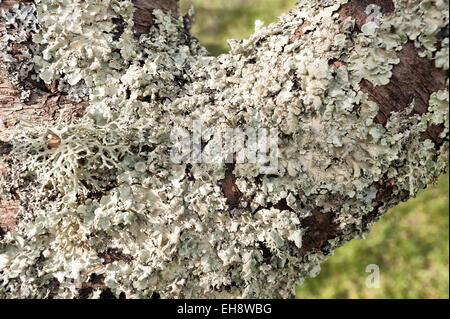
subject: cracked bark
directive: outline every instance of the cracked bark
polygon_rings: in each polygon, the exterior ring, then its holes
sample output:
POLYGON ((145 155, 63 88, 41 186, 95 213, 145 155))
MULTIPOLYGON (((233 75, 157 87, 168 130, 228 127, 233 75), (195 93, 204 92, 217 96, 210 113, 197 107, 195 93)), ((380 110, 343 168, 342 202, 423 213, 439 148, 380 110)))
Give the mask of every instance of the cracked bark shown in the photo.
MULTIPOLYGON (((33 89, 31 96, 28 102, 22 102, 20 98, 21 91, 11 83, 6 70, 0 58, 0 169, 0 174, 5 172, 5 167, 2 163, 2 157, 6 155, 8 143, 11 139, 11 135, 21 120, 25 120, 33 125, 38 125, 48 123, 52 123, 59 118, 60 105, 69 106, 68 116, 82 116, 89 102, 76 103, 68 99, 68 97, 59 92, 55 92, 52 87, 48 87, 41 82, 36 82, 32 83, 33 89)), ((175 16, 179 15, 177 7, 178 0, 132 0, 137 9, 134 17, 136 34, 140 35, 148 31, 153 22, 152 13, 154 9, 160 9, 166 12, 170 12, 175 16)), ((3 200, 0 193, 0 236, 9 231, 15 231, 17 226, 16 218, 19 205, 19 201, 9 201, 3 200)), ((14 4, 27 3, 32 3, 32 0, 7 0, 0 2, 0 10, 12 8, 14 4)), ((4 36, 5 26, 0 18, 0 36, 4 36)))
POLYGON ((153 21, 153 17, 152 13, 154 9, 161 9, 162 11, 169 12, 175 17, 178 17, 179 14, 178 9, 178 0, 133 0, 136 10, 134 16, 135 30, 138 36, 142 34, 147 33, 153 21))
MULTIPOLYGON (((369 99, 377 103, 380 109, 376 117, 377 122, 385 126, 391 113, 405 110, 414 99, 415 103, 413 114, 424 115, 428 110, 428 102, 432 92, 445 89, 448 76, 448 72, 442 69, 438 69, 431 60, 419 57, 418 51, 410 40, 397 55, 401 62, 393 68, 391 81, 388 85, 375 87, 368 80, 363 80, 360 84, 362 90, 369 95, 369 99)), ((334 221, 334 216, 328 213, 324 214, 312 207, 312 214, 301 220, 302 225, 306 230, 300 252, 301 256, 313 250, 326 250, 328 241, 341 235, 334 221)), ((342 21, 348 18, 355 19, 355 31, 359 33, 367 18, 365 11, 368 5, 373 4, 377 5, 381 8, 381 12, 386 15, 394 11, 394 4, 392 0, 351 0, 340 8, 338 13, 342 21)), ((395 180, 387 178, 376 183, 377 195, 375 209, 363 219, 363 223, 368 231, 370 224, 377 221, 386 211, 385 203, 391 199, 395 180)), ((231 208, 238 206, 240 201, 246 198, 236 185, 232 166, 227 167, 225 178, 222 186, 224 194, 227 198, 231 208)), ((435 143, 437 149, 445 142, 439 136, 443 130, 443 126, 430 125, 423 135, 423 139, 431 138, 435 143)), ((310 25, 309 21, 305 21, 290 40, 290 44, 301 39, 304 33, 304 28, 310 25)), ((270 204, 259 209, 272 207, 292 210, 286 203, 280 202, 270 204)), ((346 63, 339 61, 328 62, 338 68, 346 63)), ((397 195, 399 201, 409 197, 405 194, 397 195)), ((353 111, 358 112, 357 108, 353 111)))
MULTIPOLYGON (((69 100, 66 96, 47 87, 42 83, 33 83, 34 88, 29 101, 25 103, 20 100, 20 90, 14 87, 10 82, 0 59, 0 101, 0 174, 4 173, 5 168, 1 157, 7 154, 11 146, 8 142, 17 124, 23 119, 33 124, 53 123, 59 116, 59 106, 64 104, 70 107, 69 116, 82 116, 89 102, 75 103, 69 100)), ((137 9, 134 16, 136 36, 147 33, 153 22, 152 13, 154 9, 160 9, 166 12, 171 12, 174 16, 178 16, 178 0, 132 0, 137 9)), ((18 200, 9 201, 3 200, 0 193, 0 240, 8 232, 16 232, 17 224, 17 216, 20 204, 18 200)), ((103 290, 101 299, 110 299, 114 296, 106 287, 104 283, 104 276, 92 274, 80 288, 80 298, 86 298, 94 289, 99 288, 103 290)), ((113 249, 98 255, 105 259, 105 264, 118 260, 129 261, 129 257, 113 249)), ((50 292, 48 299, 54 298, 60 286, 59 281, 54 277, 49 284, 50 292)), ((11 8, 14 4, 32 2, 28 0, 8 0, 0 3, 0 9, 11 8)), ((4 26, 0 21, 0 36, 4 35, 4 26)))
MULTIPOLYGON (((445 88, 448 72, 436 68, 430 60, 419 57, 418 52, 412 43, 408 43, 397 53, 401 63, 394 66, 392 79, 388 85, 375 87, 364 79, 360 84, 362 90, 368 94, 370 99, 379 105, 380 111, 376 118, 378 123, 386 125, 392 112, 401 111, 407 108, 413 99, 415 103, 414 113, 423 114, 428 111, 428 101, 431 93, 445 88)), ((73 104, 67 97, 36 82, 30 102, 24 103, 20 101, 20 91, 9 82, 5 69, 1 67, 0 72, 0 156, 7 154, 10 147, 8 143, 10 135, 21 118, 36 124, 51 123, 58 118, 59 104, 71 104, 75 115, 81 115, 88 102, 73 104)), ((299 254, 303 255, 314 250, 326 250, 328 240, 339 237, 340 233, 334 222, 333 213, 324 213, 310 206, 312 214, 303 218, 301 222, 306 231, 299 254)), ((134 16, 136 33, 138 36, 148 31, 152 23, 154 9, 160 9, 178 16, 177 0, 132 0, 137 9, 134 16)), ((394 7, 392 0, 351 0, 338 11, 341 19, 355 18, 355 32, 359 32, 366 19, 365 9, 370 4, 375 4, 381 7, 384 14, 393 13, 394 7)), ((386 178, 374 185, 378 191, 374 211, 366 216, 363 222, 367 227, 381 216, 386 210, 385 203, 391 199, 395 179, 386 178)), ((240 202, 248 198, 237 187, 233 164, 228 164, 221 187, 230 209, 240 206, 240 202)), ((9 231, 15 231, 18 201, 8 202, 0 200, 0 236, 9 231)), ((431 138, 438 147, 445 141, 438 137, 443 128, 439 126, 430 126, 424 134, 424 138, 431 138)), ((91 275, 88 286, 83 287, 85 294, 92 289, 103 285, 103 277, 91 275)), ((305 21, 289 42, 301 41, 309 22, 305 21)), ((271 203, 265 208, 272 207, 282 210, 292 210, 284 200, 277 203, 271 203)), ((28 1, 7 0, 0 3, 0 8, 10 7, 15 3, 28 1)), ((340 61, 329 61, 338 68, 344 64, 340 61)), ((59 283, 54 281, 50 284, 57 290, 59 283)), ((118 256, 104 255, 113 261, 118 256)), ((262 243, 263 256, 268 254, 262 243)), ((4 170, 0 159, 0 173, 4 170)), ((297 200, 302 198, 300 189, 297 200)), ((353 111, 358 112, 357 108, 353 111)))

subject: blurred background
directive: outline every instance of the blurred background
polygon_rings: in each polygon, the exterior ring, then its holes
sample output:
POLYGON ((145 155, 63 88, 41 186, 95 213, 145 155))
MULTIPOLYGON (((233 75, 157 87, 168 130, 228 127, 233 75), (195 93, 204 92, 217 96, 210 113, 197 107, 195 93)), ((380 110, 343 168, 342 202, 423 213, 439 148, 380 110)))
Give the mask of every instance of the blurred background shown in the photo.
MULTIPOLYGON (((334 255, 322 265, 322 270, 318 277, 307 279, 303 285, 297 289, 297 297, 302 299, 315 298, 449 298, 449 177, 447 173, 441 177, 436 185, 420 192, 417 198, 411 200, 391 210, 382 220, 372 227, 371 233, 367 235, 365 240, 355 240, 336 250, 334 255), (368 264, 377 264, 380 269, 380 288, 367 288, 365 283, 368 275, 365 271, 368 264)), ((254 31, 254 22, 257 18, 268 24, 275 21, 279 15, 294 7, 296 0, 181 0, 181 6, 184 13, 192 3, 196 11, 196 22, 192 31, 214 56, 229 51, 226 40, 231 38, 238 39, 246 38, 254 31)))

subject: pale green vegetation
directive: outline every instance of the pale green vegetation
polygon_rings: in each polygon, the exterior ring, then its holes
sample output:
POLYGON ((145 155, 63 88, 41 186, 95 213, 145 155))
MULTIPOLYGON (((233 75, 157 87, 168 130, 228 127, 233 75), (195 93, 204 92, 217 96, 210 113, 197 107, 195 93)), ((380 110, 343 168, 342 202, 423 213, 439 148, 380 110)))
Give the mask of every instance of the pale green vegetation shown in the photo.
MULTIPOLYGON (((297 298, 449 298, 449 179, 448 174, 441 177, 438 184, 420 192, 418 197, 391 210, 381 221, 374 225, 372 231, 365 240, 355 240, 336 250, 335 255, 322 265, 322 270, 317 278, 306 280, 303 286, 297 289, 297 298), (381 272, 381 285, 379 289, 368 289, 365 285, 367 274, 365 270, 368 264, 378 264, 381 272)), ((226 40, 230 38, 241 39, 248 37, 254 31, 254 22, 257 18, 267 23, 275 21, 276 17, 294 6, 296 0, 182 0, 181 4, 184 11, 192 2, 196 9, 196 22, 193 31, 212 54, 217 55, 229 51, 226 40)))
POLYGON ((227 52, 229 48, 226 41, 231 38, 242 39, 246 38, 252 34, 254 30, 254 23, 256 19, 262 20, 268 24, 275 21, 277 17, 294 7, 296 0, 195 0, 180 0, 182 10, 186 12, 190 5, 193 4, 196 12, 196 23, 193 29, 193 33, 198 36, 212 54, 217 55, 227 52))

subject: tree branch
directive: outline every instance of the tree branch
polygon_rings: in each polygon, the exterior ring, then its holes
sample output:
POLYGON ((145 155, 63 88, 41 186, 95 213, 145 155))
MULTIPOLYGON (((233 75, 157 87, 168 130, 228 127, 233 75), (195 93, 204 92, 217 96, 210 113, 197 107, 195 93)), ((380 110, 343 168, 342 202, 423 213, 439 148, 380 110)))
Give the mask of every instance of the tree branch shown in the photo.
MULTIPOLYGON (((21 99, 21 89, 13 85, 7 73, 8 69, 0 56, 0 105, 0 143, 9 142, 18 124, 24 120, 30 125, 47 125, 56 121, 59 117, 59 110, 64 107, 69 118, 82 117, 89 102, 73 102, 64 93, 55 91, 44 84, 42 80, 36 82, 29 79, 25 79, 32 88, 30 97, 26 102, 21 99)), ((136 7, 134 19, 136 35, 139 36, 147 32, 153 23, 152 10, 159 9, 165 12, 171 12, 174 16, 178 16, 178 0, 132 0, 136 7)), ((2 200, 0 195, 0 228, 10 231, 16 231, 16 222, 15 217, 18 210, 18 201, 10 201, 2 200)), ((0 11, 12 9, 16 6, 33 4, 34 0, 8 0, 0 2, 0 11)), ((20 61, 21 57, 21 51, 27 51, 33 43, 30 36, 26 42, 14 45, 13 56, 20 61)), ((7 32, 4 19, 0 19, 0 39, 4 38, 7 32)), ((0 174, 6 170, 1 158, 6 154, 0 154, 0 174)))
MULTIPOLYGON (((430 8, 418 5, 416 0, 394 2, 390 0, 338 1, 331 6, 328 0, 303 1, 277 23, 257 29, 249 40, 231 41, 231 52, 218 58, 209 57, 181 23, 152 12, 156 5, 177 15, 175 2, 148 2, 135 0, 135 32, 148 32, 149 23, 157 24, 149 38, 138 43, 125 23, 119 35, 107 18, 92 27, 92 15, 82 17, 86 34, 94 34, 95 42, 68 23, 66 32, 61 36, 44 25, 48 50, 36 53, 35 65, 43 81, 19 79, 22 85, 37 85, 28 103, 19 102, 18 91, 7 85, 0 111, 8 126, 20 113, 45 122, 29 110, 41 109, 50 123, 54 120, 60 103, 68 97, 54 89, 66 86, 82 89, 90 83, 92 91, 89 110, 76 121, 52 126, 50 131, 24 134, 0 148, 7 158, 7 173, 0 185, 28 214, 25 220, 34 220, 38 224, 20 222, 19 235, 33 241, 37 235, 45 247, 68 247, 80 252, 86 272, 96 267, 86 262, 107 249, 126 257, 138 278, 147 278, 142 286, 116 270, 108 282, 96 275, 85 286, 84 296, 100 285, 117 297, 133 285, 133 296, 194 297, 291 297, 294 286, 306 277, 315 275, 321 262, 338 247, 363 233, 391 207, 411 197, 431 183, 446 169, 448 158, 448 31, 448 16, 442 13, 443 2, 430 3, 430 8), (177 164, 170 157, 170 142, 174 128, 180 126, 190 133, 199 129, 192 120, 201 120, 203 126, 216 127, 221 132, 227 128, 278 128, 278 168, 272 175, 261 174, 266 163, 228 163, 222 167, 196 162, 177 164), (48 135, 58 142, 50 147, 46 141, 48 135), (142 260, 149 266, 144 269, 133 263, 142 260), (83 51, 78 47, 87 47, 98 55, 83 51)), ((55 296, 64 289, 47 277, 38 294, 55 296)), ((130 21, 132 11, 109 8, 108 14, 130 21)), ((12 241, 4 247, 13 247, 2 263, 8 266, 17 250, 12 241)), ((214 142, 201 139, 202 150, 214 142)), ((58 264, 67 257, 58 255, 45 258, 57 258, 58 264)), ((21 291, 11 282, 11 291, 21 291)), ((15 44, 8 51, 18 53, 15 44)), ((32 44, 30 38, 19 46, 32 44)), ((35 266, 38 261, 32 260, 26 264, 35 266)), ((9 66, 14 74, 17 63, 9 66)))

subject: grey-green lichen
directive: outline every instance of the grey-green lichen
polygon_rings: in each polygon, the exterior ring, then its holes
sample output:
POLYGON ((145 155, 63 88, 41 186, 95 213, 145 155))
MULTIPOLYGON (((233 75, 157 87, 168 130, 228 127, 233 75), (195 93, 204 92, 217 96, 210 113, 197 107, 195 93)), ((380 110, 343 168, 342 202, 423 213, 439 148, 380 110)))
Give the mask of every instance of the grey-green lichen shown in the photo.
POLYGON ((35 13, 36 7, 17 3, 9 10, 2 10, 0 14, 4 21, 4 28, 0 42, 1 57, 3 64, 12 84, 21 89, 21 99, 24 101, 28 100, 32 87, 24 81, 29 77, 35 77, 36 75, 33 71, 33 67, 32 56, 39 53, 40 47, 35 44, 28 46, 24 45, 31 40, 32 35, 38 33, 38 22, 35 13))
MULTIPOLYGON (((0 183, 5 194, 18 193, 22 203, 19 232, 6 235, 0 242, 0 297, 47 297, 50 292, 49 282, 55 278, 60 282, 56 297, 71 298, 79 295, 77 283, 87 279, 82 275, 104 263, 101 253, 114 246, 132 259, 113 262, 94 271, 105 276, 105 284, 117 297, 123 292, 127 298, 146 298, 156 294, 164 298, 187 297, 292 297, 296 286, 309 276, 318 275, 320 265, 335 248, 366 231, 364 220, 376 207, 382 212, 431 183, 446 167, 448 159, 448 141, 436 149, 432 140, 420 138, 429 125, 444 125, 441 138, 448 138, 448 90, 432 93, 428 114, 411 114, 413 104, 403 112, 393 113, 385 127, 373 121, 379 108, 358 85, 363 78, 376 86, 389 84, 393 66, 400 62, 396 54, 409 39, 421 48, 423 56, 435 60, 436 67, 448 69, 448 36, 439 50, 433 37, 448 24, 448 1, 397 0, 395 12, 364 24, 361 34, 353 31, 353 20, 339 21, 336 12, 345 1, 300 1, 296 7, 267 28, 259 21, 254 34, 248 40, 230 41, 231 53, 215 58, 209 57, 197 40, 188 35, 182 18, 177 20, 155 10, 155 24, 150 33, 136 40, 133 34, 133 5, 129 0, 36 0, 39 31, 33 35, 34 42, 45 49, 33 56, 34 71, 47 83, 57 80, 61 90, 70 90, 82 83, 89 95, 90 104, 84 117, 73 123, 60 122, 47 128, 24 128, 13 139, 14 149, 8 157, 8 174, 0 183), (260 176, 260 164, 239 163, 234 166, 237 187, 246 195, 238 207, 230 208, 220 186, 226 170, 223 160, 215 164, 174 164, 170 158, 170 133, 175 126, 193 131, 194 120, 224 130, 230 127, 279 128, 279 168, 276 174, 260 176), (312 250, 300 253, 308 230, 301 222, 316 212, 332 215, 339 235, 328 243, 325 250, 312 250), (377 183, 386 179, 395 179, 392 198, 379 203, 377 183), (306 21, 301 41, 290 41, 296 31, 306 21), (290 208, 281 210, 272 206, 283 199, 290 208), (339 68, 328 61, 343 61, 339 68), (49 148, 49 140, 57 140, 56 146, 49 148)), ((99 297, 99 291, 93 290, 91 297, 99 297)))

